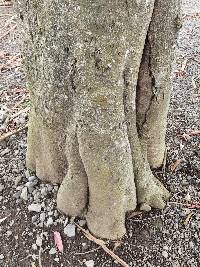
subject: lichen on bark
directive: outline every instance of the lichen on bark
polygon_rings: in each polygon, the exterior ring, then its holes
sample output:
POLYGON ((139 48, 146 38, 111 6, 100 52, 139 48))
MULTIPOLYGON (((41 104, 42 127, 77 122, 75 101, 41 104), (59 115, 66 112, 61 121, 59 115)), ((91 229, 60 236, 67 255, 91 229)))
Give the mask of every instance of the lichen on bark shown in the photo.
MULTIPOLYGON (((57 198, 58 209, 66 214, 73 216, 86 216, 88 226, 91 232, 98 236, 113 239, 122 237, 125 232, 125 216, 127 211, 134 210, 138 204, 147 204, 152 207, 163 208, 165 200, 169 197, 169 193, 164 187, 153 175, 150 168, 152 153, 152 143, 155 139, 154 128, 158 124, 161 132, 165 134, 170 72, 172 43, 167 41, 167 36, 160 25, 167 24, 167 31, 172 30, 173 21, 177 15, 177 9, 178 1, 173 1, 174 5, 166 4, 162 0, 138 1, 87 1, 83 0, 71 1, 40 0, 28 1, 17 1, 17 8, 21 18, 24 31, 24 54, 28 85, 31 93, 32 109, 29 121, 27 166, 36 173, 38 177, 44 180, 61 183, 57 198), (154 100, 155 90, 158 86, 162 101, 154 100), (160 117, 152 115, 159 112, 163 119, 163 124, 159 124, 160 117), (161 67, 168 70, 159 73, 161 67), (170 55, 165 54, 169 47, 170 55), (163 48, 162 41, 168 46, 163 48)), ((170 38, 174 40, 176 35, 172 34, 170 38)))

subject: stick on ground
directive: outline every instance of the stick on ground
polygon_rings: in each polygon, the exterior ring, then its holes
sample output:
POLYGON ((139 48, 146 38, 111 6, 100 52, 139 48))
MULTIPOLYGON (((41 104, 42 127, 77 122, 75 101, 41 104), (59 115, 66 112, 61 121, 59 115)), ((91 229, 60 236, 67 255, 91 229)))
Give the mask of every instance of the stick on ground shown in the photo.
POLYGON ((96 238, 87 231, 77 224, 75 222, 75 224, 84 234, 90 241, 92 241, 98 245, 101 246, 104 251, 108 254, 115 260, 120 264, 125 267, 130 267, 129 265, 118 256, 112 251, 106 247, 106 246, 103 240, 98 239, 96 238))
POLYGON ((18 129, 11 132, 6 133, 1 136, 0 137, 0 142, 1 142, 13 135, 18 133, 22 131, 27 129, 28 127, 28 125, 26 125, 22 128, 18 129))

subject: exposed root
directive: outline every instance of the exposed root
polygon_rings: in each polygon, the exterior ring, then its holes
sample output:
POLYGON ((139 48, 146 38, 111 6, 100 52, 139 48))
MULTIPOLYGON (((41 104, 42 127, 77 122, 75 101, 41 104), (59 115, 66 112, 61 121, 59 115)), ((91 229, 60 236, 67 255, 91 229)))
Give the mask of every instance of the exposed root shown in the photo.
POLYGON ((165 201, 169 200, 170 194, 168 191, 160 181, 152 175, 151 175, 146 183, 147 184, 139 183, 137 185, 137 189, 138 195, 137 193, 138 203, 140 204, 144 203, 152 207, 153 208, 157 208, 162 209, 164 208, 166 204, 165 201))

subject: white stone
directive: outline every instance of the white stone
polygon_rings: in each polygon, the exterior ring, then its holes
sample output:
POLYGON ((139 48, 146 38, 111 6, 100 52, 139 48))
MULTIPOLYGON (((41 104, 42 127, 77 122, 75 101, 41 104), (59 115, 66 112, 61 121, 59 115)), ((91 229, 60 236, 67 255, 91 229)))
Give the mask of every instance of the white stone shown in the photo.
POLYGON ((43 222, 45 221, 45 218, 46 216, 44 212, 40 214, 40 221, 43 222))
POLYGON ((162 254, 162 255, 164 258, 168 258, 168 252, 167 251, 163 251, 162 254))
POLYGON ((37 250, 37 245, 35 244, 33 244, 32 247, 33 250, 37 250))
POLYGON ((92 260, 88 260, 90 261, 86 261, 84 264, 88 267, 94 267, 94 261, 92 260))
POLYGON ((53 218, 51 217, 49 217, 47 221, 47 226, 49 226, 53 224, 53 218))
POLYGON ((36 244, 39 248, 40 247, 42 246, 42 240, 41 236, 37 235, 36 244))
POLYGON ((35 204, 33 203, 29 205, 28 208, 29 211, 40 212, 41 210, 41 205, 39 204, 35 204))
POLYGON ((51 248, 49 252, 50 255, 56 254, 57 252, 55 248, 51 248))
POLYGON ((2 254, 0 254, 0 260, 4 259, 4 255, 2 254))
POLYGON ((64 228, 64 233, 69 237, 74 237, 75 235, 75 225, 69 224, 64 228))
POLYGON ((26 201, 28 200, 28 192, 27 187, 24 187, 21 192, 20 197, 22 199, 26 201))

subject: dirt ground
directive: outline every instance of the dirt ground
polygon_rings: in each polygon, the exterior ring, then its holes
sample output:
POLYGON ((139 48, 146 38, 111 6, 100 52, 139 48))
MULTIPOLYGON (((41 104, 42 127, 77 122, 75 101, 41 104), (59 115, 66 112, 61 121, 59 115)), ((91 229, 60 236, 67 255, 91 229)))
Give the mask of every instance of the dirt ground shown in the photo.
MULTIPOLYGON (((23 70, 23 61, 19 49, 20 45, 16 23, 16 17, 9 2, 0 2, 0 140, 0 267, 81 267, 116 267, 120 265, 99 246, 87 239, 81 230, 74 226, 74 221, 86 229, 85 220, 78 218, 67 218, 57 211, 55 202, 58 185, 42 184, 35 176, 27 171, 25 165, 27 122, 30 103, 23 70), (60 233, 64 249, 63 253, 59 252, 55 245, 54 238, 55 231, 60 233), (2 141, 1 138, 7 133, 13 132, 17 129, 21 129, 19 133, 13 134, 2 141)), ((127 227, 127 234, 122 240, 114 242, 106 241, 106 246, 127 263, 127 266, 148 267, 200 267, 200 140, 200 106, 199 102, 200 92, 200 0, 184 0, 182 8, 183 12, 183 26, 180 32, 177 48, 177 57, 173 75, 173 89, 168 122, 167 144, 168 150, 165 168, 155 171, 155 175, 160 178, 172 193, 171 198, 163 211, 154 210, 147 213, 129 214, 126 221, 127 227)))

